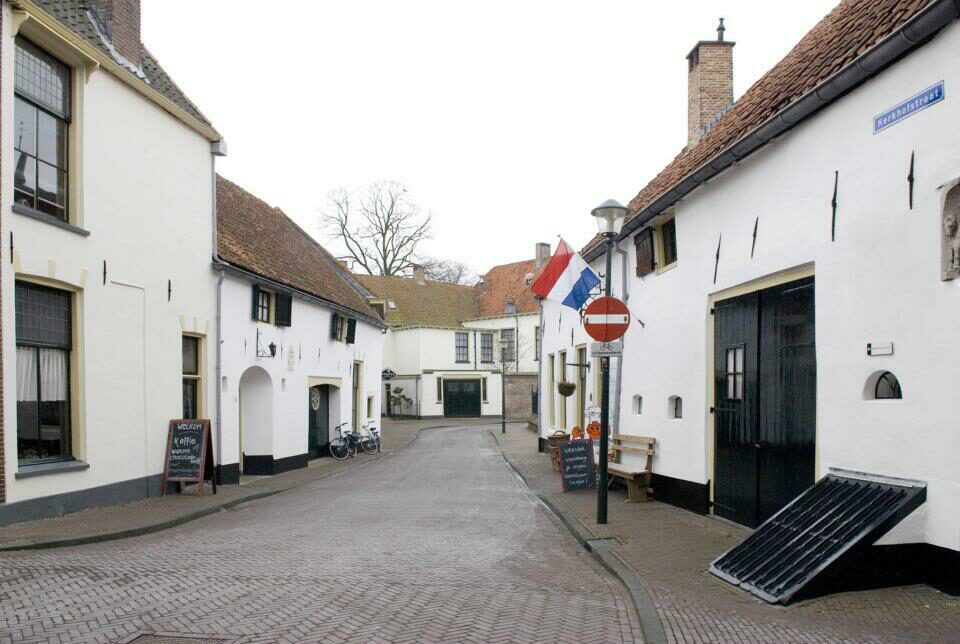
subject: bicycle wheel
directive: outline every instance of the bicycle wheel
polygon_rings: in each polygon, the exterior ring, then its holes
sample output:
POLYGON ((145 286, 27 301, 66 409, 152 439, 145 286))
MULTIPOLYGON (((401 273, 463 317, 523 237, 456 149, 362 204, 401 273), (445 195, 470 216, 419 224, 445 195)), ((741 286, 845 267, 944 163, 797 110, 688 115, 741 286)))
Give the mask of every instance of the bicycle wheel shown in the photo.
POLYGON ((344 439, 336 438, 331 441, 329 447, 330 453, 332 457, 338 460, 345 460, 350 452, 350 448, 347 442, 344 439))
POLYGON ((374 437, 370 435, 364 435, 359 441, 360 447, 365 453, 372 454, 376 453, 378 450, 378 443, 374 437))

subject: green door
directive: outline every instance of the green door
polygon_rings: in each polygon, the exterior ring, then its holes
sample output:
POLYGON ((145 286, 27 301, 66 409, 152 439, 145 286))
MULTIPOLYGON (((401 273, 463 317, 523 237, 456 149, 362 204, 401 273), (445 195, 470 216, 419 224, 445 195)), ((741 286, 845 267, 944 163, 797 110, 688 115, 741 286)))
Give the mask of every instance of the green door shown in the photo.
POLYGON ((443 379, 443 388, 444 417, 479 417, 481 413, 481 384, 479 379, 465 380, 455 380, 443 379))

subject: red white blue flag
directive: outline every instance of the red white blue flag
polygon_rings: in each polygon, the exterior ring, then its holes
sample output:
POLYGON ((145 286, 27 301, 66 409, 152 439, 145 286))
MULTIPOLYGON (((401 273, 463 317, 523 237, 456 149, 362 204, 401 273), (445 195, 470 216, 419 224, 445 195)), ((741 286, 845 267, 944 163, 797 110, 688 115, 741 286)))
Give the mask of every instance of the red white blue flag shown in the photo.
POLYGON ((600 284, 600 279, 587 263, 561 239, 553 256, 541 274, 532 286, 532 291, 544 299, 553 300, 579 311, 587 300, 592 289, 600 284))

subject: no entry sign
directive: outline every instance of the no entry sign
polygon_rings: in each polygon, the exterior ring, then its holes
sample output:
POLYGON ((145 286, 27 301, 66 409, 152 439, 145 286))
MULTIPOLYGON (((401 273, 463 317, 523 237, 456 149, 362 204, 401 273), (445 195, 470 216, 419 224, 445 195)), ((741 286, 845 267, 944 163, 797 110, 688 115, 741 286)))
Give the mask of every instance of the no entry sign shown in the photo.
POLYGON ((610 342, 623 336, 630 323, 630 315, 626 304, 617 298, 609 297, 601 297, 589 304, 584 313, 584 328, 591 337, 601 342, 610 342))

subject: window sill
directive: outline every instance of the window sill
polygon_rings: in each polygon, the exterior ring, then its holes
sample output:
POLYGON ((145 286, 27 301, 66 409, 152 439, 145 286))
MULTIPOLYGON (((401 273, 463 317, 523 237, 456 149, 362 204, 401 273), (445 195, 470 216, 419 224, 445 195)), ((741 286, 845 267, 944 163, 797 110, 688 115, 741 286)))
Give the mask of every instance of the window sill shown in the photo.
POLYGON ((82 461, 74 460, 72 461, 66 461, 20 466, 15 474, 15 479, 22 479, 74 471, 80 471, 89 469, 89 464, 82 461))
POLYGON ((55 226, 84 237, 90 236, 90 232, 84 229, 64 221, 53 216, 24 206, 15 202, 12 206, 12 211, 18 214, 55 226))
POLYGON ((679 262, 675 261, 663 267, 658 267, 656 270, 656 274, 659 275, 667 272, 677 267, 678 263, 679 262))

